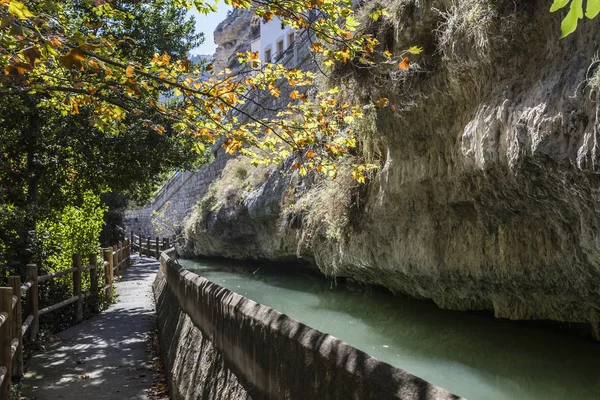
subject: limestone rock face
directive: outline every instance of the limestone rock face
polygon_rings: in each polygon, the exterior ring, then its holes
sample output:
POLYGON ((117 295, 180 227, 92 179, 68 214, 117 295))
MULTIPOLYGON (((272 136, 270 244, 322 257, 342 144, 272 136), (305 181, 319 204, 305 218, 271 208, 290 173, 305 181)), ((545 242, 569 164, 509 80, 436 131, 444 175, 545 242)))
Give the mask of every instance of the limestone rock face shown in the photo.
MULTIPOLYGON (((575 33, 560 41, 560 15, 548 13, 546 2, 490 2, 486 0, 466 0, 461 2, 396 0, 391 11, 396 20, 385 34, 386 45, 398 52, 416 43, 424 47, 423 56, 414 57, 414 68, 401 77, 396 70, 388 74, 388 84, 378 86, 376 78, 360 77, 365 97, 388 97, 396 107, 377 110, 376 135, 381 144, 382 170, 348 202, 348 211, 338 218, 327 202, 312 201, 303 209, 299 204, 307 193, 298 179, 279 190, 271 190, 279 170, 263 186, 248 192, 247 197, 221 218, 219 209, 210 215, 219 220, 220 232, 205 228, 188 230, 189 240, 195 254, 219 254, 237 257, 226 250, 236 236, 223 231, 257 230, 259 239, 243 244, 243 257, 278 259, 294 257, 308 260, 325 273, 348 277, 362 282, 384 286, 395 292, 435 301, 440 307, 459 310, 493 310, 497 317, 516 319, 544 319, 587 323, 600 338, 600 229, 599 108, 596 99, 598 89, 586 84, 598 70, 592 59, 600 49, 597 39, 598 20, 583 22, 575 33), (325 225, 347 218, 341 234, 332 233, 325 225), (322 207, 321 219, 310 221, 310 211, 322 207), (300 212, 288 212, 290 205, 300 212)), ((195 224, 205 224, 201 217, 195 224)))
POLYGON ((250 50, 250 44, 253 39, 259 36, 260 28, 258 17, 251 10, 235 9, 227 16, 227 18, 219 24, 214 32, 214 40, 217 45, 213 63, 215 71, 220 71, 226 68, 234 69, 238 65, 236 53, 250 50))

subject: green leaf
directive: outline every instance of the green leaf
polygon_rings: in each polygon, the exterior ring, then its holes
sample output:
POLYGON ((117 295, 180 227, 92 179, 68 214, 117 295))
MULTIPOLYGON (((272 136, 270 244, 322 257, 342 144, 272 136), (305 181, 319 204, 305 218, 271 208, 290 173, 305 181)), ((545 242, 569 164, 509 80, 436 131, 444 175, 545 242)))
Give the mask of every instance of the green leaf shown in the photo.
POLYGON ((34 16, 29 10, 23 3, 19 1, 14 0, 12 1, 11 1, 8 8, 8 12, 23 20, 34 16))
POLYGON ((381 9, 376 9, 378 10, 375 10, 369 14, 369 17, 375 21, 376 21, 381 17, 383 13, 381 9))
POLYGON ((571 8, 569 12, 563 21, 560 25, 562 32, 561 39, 569 35, 574 32, 577 27, 577 21, 583 18, 583 0, 574 0, 571 4, 571 8))
POLYGON ((561 24, 561 28, 562 32, 561 38, 563 38, 574 32, 577 27, 578 20, 583 18, 583 0, 573 0, 571 4, 570 9, 567 15, 564 19, 561 24))
POLYGON ((421 47, 415 46, 411 46, 407 51, 412 54, 420 54, 423 50, 423 48, 421 47))
POLYGON ((555 0, 550 9, 550 12, 554 12, 565 7, 569 2, 571 0, 555 0))
POLYGON ((600 0, 587 0, 586 14, 587 18, 592 19, 596 17, 600 11, 600 0))

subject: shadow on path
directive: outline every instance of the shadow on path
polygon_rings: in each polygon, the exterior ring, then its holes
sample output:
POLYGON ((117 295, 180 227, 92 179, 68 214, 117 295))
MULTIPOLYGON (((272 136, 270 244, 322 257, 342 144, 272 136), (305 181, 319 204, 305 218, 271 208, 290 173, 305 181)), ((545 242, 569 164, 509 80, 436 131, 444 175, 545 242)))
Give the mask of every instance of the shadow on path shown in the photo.
POLYGON ((33 356, 28 370, 23 381, 23 394, 26 398, 39 400, 54 399, 148 399, 147 393, 152 384, 153 373, 151 361, 150 342, 155 323, 154 308, 151 286, 160 264, 154 260, 134 257, 134 264, 122 273, 120 281, 115 284, 115 291, 118 295, 117 302, 109 307, 106 311, 60 333, 60 342, 53 345, 44 352, 33 356))

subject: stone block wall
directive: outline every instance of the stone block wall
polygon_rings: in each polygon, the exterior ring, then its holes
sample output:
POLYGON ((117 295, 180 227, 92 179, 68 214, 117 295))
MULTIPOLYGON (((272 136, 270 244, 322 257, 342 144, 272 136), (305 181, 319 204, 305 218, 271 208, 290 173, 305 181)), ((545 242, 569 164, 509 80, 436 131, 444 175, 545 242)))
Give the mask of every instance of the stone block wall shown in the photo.
POLYGON ((126 210, 124 216, 125 229, 129 232, 133 232, 137 235, 166 237, 178 234, 182 227, 185 219, 204 195, 213 181, 220 177, 222 171, 230 157, 218 144, 213 149, 215 157, 213 162, 202 166, 198 171, 179 171, 173 174, 157 194, 151 203, 140 209, 126 210))

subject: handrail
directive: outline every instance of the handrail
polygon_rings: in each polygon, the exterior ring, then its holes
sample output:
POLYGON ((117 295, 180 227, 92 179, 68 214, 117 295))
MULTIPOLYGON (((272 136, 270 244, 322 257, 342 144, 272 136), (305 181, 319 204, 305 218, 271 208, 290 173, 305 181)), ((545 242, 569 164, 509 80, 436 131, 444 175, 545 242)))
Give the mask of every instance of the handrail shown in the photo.
POLYGON ((8 313, 4 311, 2 312, 0 312, 0 327, 2 327, 4 323, 8 320, 8 313))
POLYGON ((40 276, 37 279, 38 283, 42 283, 51 279, 65 275, 76 271, 78 269, 76 268, 70 268, 68 269, 40 276))
MULTIPOLYGON (((89 298, 95 298, 102 294, 109 303, 112 299, 114 271, 118 275, 120 270, 131 265, 133 247, 130 240, 125 240, 110 248, 101 250, 99 263, 97 254, 90 255, 89 262, 82 265, 80 255, 74 255, 72 268, 38 276, 38 267, 34 264, 27 265, 26 283, 21 284, 21 278, 14 276, 9 277, 9 287, 0 287, 0 399, 7 398, 10 388, 11 376, 21 376, 23 371, 23 337, 28 335, 35 340, 39 331, 39 317, 60 309, 71 304, 75 304, 75 322, 83 321, 83 301, 89 298), (39 285, 59 277, 66 276, 72 274, 73 290, 73 295, 67 299, 40 309, 38 305, 39 298, 38 291, 39 285), (82 276, 85 271, 89 273, 90 286, 88 292, 82 293, 82 276), (22 315, 21 300, 25 306, 24 321, 22 315), (98 278, 103 278, 101 286, 98 278)), ((99 312, 99 306, 94 302, 94 311, 99 312)))
POLYGON ((29 281, 22 285, 21 288, 21 295, 24 296, 28 290, 32 287, 34 282, 33 281, 29 281))
POLYGON ((73 297, 50 306, 44 308, 39 310, 38 313, 41 316, 48 313, 59 309, 63 307, 73 303, 79 300, 81 298, 78 296, 73 296, 73 297))

